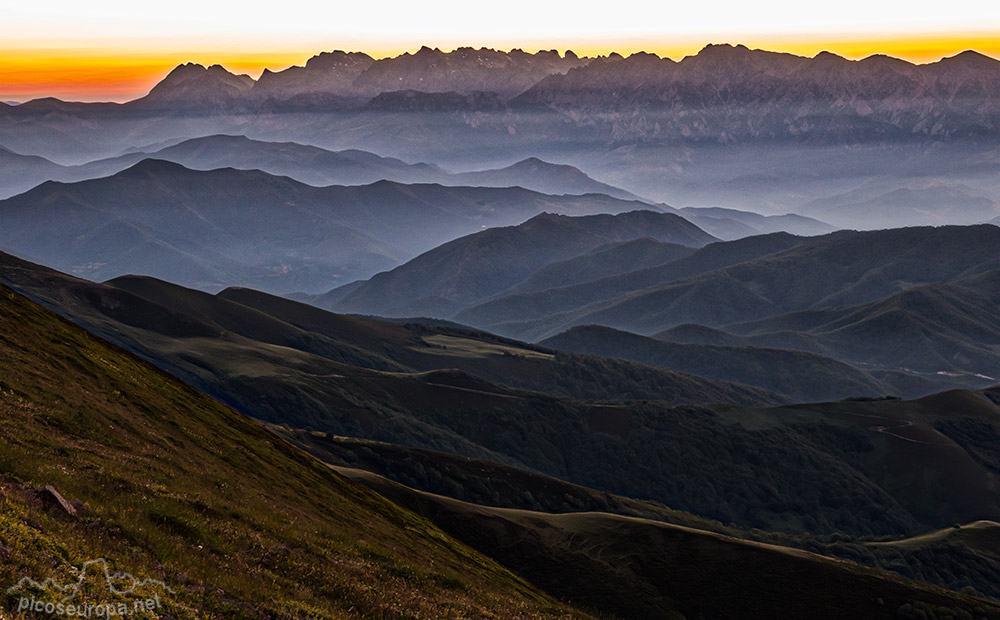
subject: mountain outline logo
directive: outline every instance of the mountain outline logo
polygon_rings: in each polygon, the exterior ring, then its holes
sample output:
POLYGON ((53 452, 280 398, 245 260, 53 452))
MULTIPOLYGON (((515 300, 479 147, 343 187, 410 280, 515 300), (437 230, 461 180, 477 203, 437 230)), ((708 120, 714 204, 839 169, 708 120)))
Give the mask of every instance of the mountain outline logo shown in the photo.
POLYGON ((22 577, 17 584, 7 589, 8 595, 15 595, 33 589, 49 592, 53 590, 62 595, 60 602, 65 603, 73 600, 88 577, 88 572, 92 566, 99 566, 107 587, 112 594, 119 596, 134 595, 137 588, 149 585, 161 587, 166 593, 175 594, 174 590, 168 586, 163 581, 150 578, 139 580, 130 573, 124 572, 112 573, 107 562, 103 557, 83 562, 80 574, 75 581, 62 585, 51 577, 39 582, 29 577, 22 577))

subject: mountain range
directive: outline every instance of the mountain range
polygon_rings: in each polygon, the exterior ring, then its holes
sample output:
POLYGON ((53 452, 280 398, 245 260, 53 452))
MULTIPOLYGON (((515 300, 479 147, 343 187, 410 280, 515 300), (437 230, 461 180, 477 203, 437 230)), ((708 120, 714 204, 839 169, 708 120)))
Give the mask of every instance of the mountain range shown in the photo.
POLYGON ((7 150, 0 150, 0 157, 13 173, 0 180, 0 193, 14 195, 46 181, 74 182, 113 175, 149 158, 173 162, 198 171, 231 168, 243 170, 259 170, 278 176, 286 176, 314 186, 369 184, 384 180, 402 183, 434 183, 451 186, 500 187, 520 187, 547 194, 602 194, 625 200, 640 200, 635 195, 591 178, 577 168, 529 158, 500 169, 452 173, 432 164, 413 164, 359 150, 332 151, 294 143, 275 143, 253 140, 237 135, 216 135, 190 139, 158 149, 136 150, 116 157, 74 166, 61 166, 41 157, 23 156, 7 150))
MULTIPOLYGON (((123 104, 85 104, 41 99, 12 106, 0 103, 0 145, 13 152, 42 157, 62 165, 83 165, 132 151, 153 152, 187 139, 224 134, 281 144, 295 142, 335 152, 365 151, 407 162, 428 162, 449 171, 498 170, 532 158, 574 167, 623 192, 680 208, 721 208, 769 216, 802 215, 836 227, 872 229, 904 225, 978 224, 998 217, 996 169, 1000 156, 995 134, 1000 62, 970 51, 933 63, 918 65, 880 55, 854 61, 823 53, 812 58, 715 44, 677 62, 650 54, 581 58, 571 54, 461 49, 450 53, 429 49, 379 61, 359 52, 324 52, 302 66, 264 74, 257 82, 215 66, 182 65, 169 74, 147 97, 123 104)), ((702 227, 721 239, 747 235, 746 218, 700 212, 702 227)), ((779 229, 802 234, 829 232, 821 223, 787 219, 749 225, 756 234, 779 229)), ((561 194, 561 189, 536 186, 500 174, 501 181, 561 194)), ((2 191, 10 193, 31 188, 30 179, 21 179, 2 191)), ((311 171, 317 183, 342 182, 311 171)))
POLYGON ((596 59, 583 67, 545 78, 512 101, 512 105, 541 106, 593 115, 611 110, 642 110, 660 122, 659 132, 689 139, 726 142, 750 139, 860 139, 864 131, 875 139, 893 136, 904 138, 911 134, 963 137, 991 134, 1000 113, 1000 108, 983 102, 995 101, 1000 89, 1000 62, 971 50, 926 66, 878 55, 854 62, 825 51, 812 58, 749 49, 741 45, 709 45, 697 54, 677 62, 645 53, 596 59), (682 110, 684 114, 657 114, 682 110))
MULTIPOLYGON (((697 54, 677 61, 647 53, 580 59, 574 53, 505 51, 463 48, 448 53, 425 47, 414 53, 376 61, 363 53, 330 52, 313 57, 305 66, 263 74, 259 81, 229 72, 219 65, 207 67, 190 63, 177 67, 144 97, 125 105, 138 110, 193 107, 215 111, 245 112, 256 101, 293 101, 297 113, 305 97, 316 98, 315 112, 329 107, 322 96, 361 97, 361 103, 385 93, 409 91, 417 93, 495 93, 504 107, 523 108, 543 107, 558 111, 597 115, 609 111, 640 110, 658 121, 657 134, 697 140, 788 139, 843 139, 869 130, 874 138, 911 135, 954 137, 988 134, 998 119, 1000 109, 990 104, 1000 93, 1000 62, 971 50, 926 66, 877 55, 856 62, 825 52, 812 58, 749 49, 741 45, 708 45, 697 54)), ((6 114, 29 114, 32 102, 7 107, 6 114)))
MULTIPOLYGON (((737 347, 760 360, 766 352, 752 348, 779 349, 790 363, 789 350, 821 356, 828 369, 840 366, 834 360, 866 371, 868 387, 879 385, 886 393, 925 394, 949 382, 956 387, 983 385, 1000 376, 999 337, 990 326, 995 314, 996 274, 999 266, 994 249, 1000 243, 1000 229, 989 224, 974 227, 910 228, 874 232, 843 231, 817 237, 796 237, 782 232, 691 248, 651 239, 613 242, 588 249, 578 246, 563 256, 530 253, 536 246, 527 229, 502 249, 488 242, 489 230, 445 245, 371 280, 342 287, 308 301, 339 311, 411 317, 423 313, 525 340, 548 338, 574 327, 595 324, 674 342, 716 349, 702 349, 716 368, 693 365, 694 359, 665 354, 667 346, 644 339, 629 341, 612 330, 603 334, 617 344, 579 344, 579 330, 574 350, 661 365, 819 399, 823 392, 793 392, 775 375, 776 359, 758 363, 772 373, 772 381, 751 374, 716 374, 731 364, 736 351, 728 355, 718 347, 737 347), (517 256, 522 262, 515 272, 496 269, 517 256), (634 347, 662 352, 642 355, 634 347), (474 286, 455 284, 466 277, 474 286)), ((544 235, 559 239, 553 230, 544 235)))
MULTIPOLYGON (((573 355, 465 329, 394 323, 331 314, 310 306, 247 289, 232 289, 213 296, 148 278, 128 277, 97 285, 5 256, 1 280, 125 348, 136 352, 242 412, 271 423, 471 457, 538 472, 606 492, 652 500, 725 523, 798 533, 913 534, 949 523, 992 517, 1000 508, 989 481, 993 465, 987 452, 996 407, 989 392, 955 391, 914 401, 866 397, 815 405, 777 406, 784 400, 773 392, 610 359, 573 355), (902 484, 904 470, 922 482, 902 484), (858 500, 870 507, 867 513, 851 508, 858 500), (897 453, 899 442, 911 446, 911 452, 897 453)), ((843 382, 846 372, 828 369, 829 376, 843 382)))
POLYGON ((617 213, 651 206, 598 194, 551 196, 519 188, 446 187, 435 184, 408 185, 384 180, 367 185, 315 187, 255 170, 194 171, 168 161, 146 159, 110 177, 71 183, 46 182, 25 193, 0 202, 5 225, 0 234, 0 247, 88 277, 104 279, 136 271, 203 288, 217 289, 230 285, 252 285, 281 292, 325 290, 335 283, 365 277, 458 236, 487 227, 515 224, 543 212, 582 214, 617 213))

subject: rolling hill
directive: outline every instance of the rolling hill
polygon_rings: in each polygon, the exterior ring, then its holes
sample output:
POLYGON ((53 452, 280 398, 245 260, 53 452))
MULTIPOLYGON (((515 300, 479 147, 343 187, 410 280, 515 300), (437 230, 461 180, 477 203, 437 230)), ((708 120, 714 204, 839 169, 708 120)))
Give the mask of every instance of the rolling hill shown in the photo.
POLYGON ((881 394, 911 395, 848 364, 810 353, 772 348, 720 346, 705 344, 685 344, 670 342, 599 326, 579 326, 540 342, 543 346, 564 351, 630 360, 715 379, 738 382, 785 394, 796 402, 837 400, 853 396, 881 394))
MULTIPOLYGON (((413 489, 485 506, 551 513, 601 512, 656 521, 725 535, 749 541, 799 549, 830 557, 844 559, 966 593, 975 592, 995 598, 999 592, 1000 558, 996 543, 1000 525, 990 521, 979 521, 938 530, 908 538, 858 538, 839 533, 820 536, 745 530, 672 509, 655 502, 637 500, 575 485, 547 476, 494 463, 390 444, 339 437, 326 433, 281 427, 271 427, 279 434, 331 465, 373 473, 413 489)), ((378 481, 376 477, 360 475, 355 471, 353 475, 359 480, 378 481)))
POLYGON ((715 207, 686 207, 675 211, 711 234, 723 240, 732 240, 748 236, 784 232, 799 236, 816 236, 835 232, 835 227, 816 219, 796 214, 771 215, 767 216, 748 211, 715 207))
MULTIPOLYGON (((238 399, 265 419, 283 407, 254 400, 256 390, 250 382, 239 390, 225 381, 243 382, 246 370, 258 373, 302 385, 303 394, 316 392, 316 398, 303 400, 303 417, 342 415, 337 407, 358 408, 333 402, 351 390, 327 380, 345 374, 346 366, 355 368, 360 383, 351 389, 377 394, 380 388, 367 384, 366 377, 400 389, 401 403, 410 384, 374 371, 421 373, 441 369, 458 369, 515 387, 577 398, 655 398, 681 403, 733 402, 771 404, 785 400, 765 391, 619 361, 569 355, 467 329, 393 323, 333 314, 308 305, 248 289, 227 289, 216 296, 145 277, 123 277, 104 284, 91 283, 4 255, 0 279, 116 342, 150 358, 213 395, 229 392, 227 399, 238 399)), ((295 395, 278 390, 273 396, 283 398, 295 395)), ((406 417, 407 404, 398 412, 406 417)))
POLYGON ((463 307, 502 293, 542 267, 587 253, 607 244, 649 237, 664 242, 692 247, 702 246, 715 239, 679 216, 648 211, 634 211, 613 216, 605 215, 574 218, 550 214, 539 215, 518 226, 488 230, 457 239, 432 250, 391 271, 379 274, 343 295, 334 290, 328 298, 320 297, 315 303, 338 311, 401 316, 423 315, 450 316, 463 307))
POLYGON ((655 334, 656 338, 677 342, 727 344, 731 346, 768 346, 811 351, 845 360, 851 360, 870 368, 906 368, 929 375, 962 375, 989 381, 1000 373, 1000 361, 996 354, 1000 336, 995 328, 997 301, 1000 290, 997 271, 990 272, 945 284, 933 284, 915 287, 867 304, 843 308, 799 312, 761 321, 726 326, 724 331, 689 325, 655 334))
POLYGON ((558 288, 563 288, 664 265, 691 255, 697 249, 684 245, 662 242, 649 237, 644 237, 635 240, 603 245, 590 252, 564 260, 550 263, 538 269, 526 278, 509 289, 509 293, 523 293, 558 288))
POLYGON ((917 228, 867 232, 844 231, 814 238, 770 236, 711 245, 686 258, 659 267, 569 287, 496 298, 451 315, 455 320, 512 336, 531 339, 553 335, 575 325, 599 324, 647 335, 686 323, 697 323, 711 327, 774 317, 796 311, 816 310, 867 303, 917 285, 952 281, 989 271, 1000 265, 993 250, 1000 241, 1000 229, 987 225, 963 227, 917 228), (745 250, 755 246, 761 250, 756 257, 745 250), (708 256, 720 257, 714 263, 707 261, 708 256))

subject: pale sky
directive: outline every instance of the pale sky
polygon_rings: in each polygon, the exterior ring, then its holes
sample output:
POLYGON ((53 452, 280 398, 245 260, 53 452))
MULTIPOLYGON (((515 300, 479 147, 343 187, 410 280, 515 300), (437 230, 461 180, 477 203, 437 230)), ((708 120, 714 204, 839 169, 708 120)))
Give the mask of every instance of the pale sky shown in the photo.
POLYGON ((571 43, 592 40, 651 40, 672 38, 734 39, 747 36, 885 36, 890 34, 996 32, 1000 29, 1000 2, 942 1, 880 2, 876 0, 840 0, 833 2, 778 0, 734 0, 667 2, 568 0, 557 1, 517 0, 477 3, 455 0, 393 0, 378 2, 322 0, 240 1, 180 0, 152 3, 133 0, 41 0, 12 2, 1 0, 0 40, 6 47, 72 47, 94 45, 215 48, 257 46, 263 49, 287 48, 290 44, 343 42, 342 47, 381 49, 428 44, 446 47, 457 45, 512 45, 535 42, 571 43))

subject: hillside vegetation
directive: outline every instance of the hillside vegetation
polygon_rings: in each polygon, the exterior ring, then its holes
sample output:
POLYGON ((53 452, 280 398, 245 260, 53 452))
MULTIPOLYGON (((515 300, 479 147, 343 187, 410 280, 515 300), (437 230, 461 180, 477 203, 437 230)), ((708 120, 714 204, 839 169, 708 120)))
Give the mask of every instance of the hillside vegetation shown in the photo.
POLYGON ((454 614, 476 617, 562 617, 571 612, 477 553, 451 539, 425 521, 335 475, 312 458, 282 442, 262 427, 115 347, 109 345, 5 288, 0 289, 0 350, 5 361, 0 379, 2 508, 0 515, 0 582, 13 585, 21 577, 71 579, 70 567, 103 556, 118 569, 165 580, 177 593, 168 603, 167 615, 186 618, 257 617, 337 618, 347 616, 379 618, 439 617, 454 614), (51 484, 69 499, 81 501, 79 520, 45 508, 35 489, 51 484))

